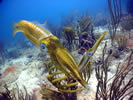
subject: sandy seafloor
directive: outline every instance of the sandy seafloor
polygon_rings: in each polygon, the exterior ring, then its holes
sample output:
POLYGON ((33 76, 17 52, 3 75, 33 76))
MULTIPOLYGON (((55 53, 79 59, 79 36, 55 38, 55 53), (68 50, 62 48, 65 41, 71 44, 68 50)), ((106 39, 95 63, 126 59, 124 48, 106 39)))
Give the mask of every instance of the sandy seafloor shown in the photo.
MULTIPOLYGON (((50 59, 49 55, 45 53, 41 53, 40 49, 35 46, 30 47, 32 48, 24 49, 20 49, 16 50, 19 52, 23 52, 22 56, 18 57, 20 58, 10 60, 6 60, 5 64, 1 66, 3 67, 2 72, 3 72, 9 67, 15 67, 15 70, 11 72, 7 73, 6 73, 2 76, 1 77, 0 83, 1 87, 0 86, 0 91, 3 91, 2 85, 6 83, 10 89, 16 88, 16 84, 18 85, 19 89, 22 89, 23 91, 23 86, 25 86, 29 94, 33 92, 33 90, 39 90, 40 86, 40 83, 44 83, 48 85, 48 87, 51 87, 51 85, 47 79, 46 77, 47 73, 47 70, 43 63, 49 59, 50 59), (39 56, 42 55, 44 56, 39 56)), ((88 84, 89 88, 88 92, 86 93, 83 91, 77 92, 78 100, 94 100, 95 98, 95 94, 96 90, 97 82, 95 75, 95 71, 96 70, 92 70, 91 76, 88 84)), ((122 54, 119 59, 112 58, 112 59, 109 69, 110 67, 110 70, 108 74, 108 78, 111 78, 115 73, 117 67, 119 63, 124 61, 129 54, 131 52, 126 52, 122 54)), ((107 41, 107 48, 111 47, 111 42, 108 38, 108 34, 106 37, 101 43, 93 57, 93 59, 98 60, 101 56, 105 41, 107 41)), ((78 51, 74 51, 75 52, 72 52, 73 55, 78 63, 82 56, 78 54, 78 51)), ((94 32, 98 32, 100 33, 104 32, 105 29, 106 31, 106 28, 96 28, 94 32)), ((91 67, 94 69, 95 65, 91 67)), ((16 49, 14 48, 7 48, 10 49, 16 49)))

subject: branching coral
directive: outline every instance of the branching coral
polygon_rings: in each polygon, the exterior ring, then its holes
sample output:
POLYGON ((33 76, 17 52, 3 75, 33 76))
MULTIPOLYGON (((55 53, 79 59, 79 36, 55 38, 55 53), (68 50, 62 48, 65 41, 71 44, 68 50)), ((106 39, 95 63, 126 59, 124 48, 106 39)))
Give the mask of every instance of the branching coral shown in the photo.
POLYGON ((113 80, 111 84, 109 95, 110 100, 118 100, 118 99, 120 100, 127 99, 127 98, 130 100, 129 98, 132 98, 133 96, 133 78, 132 74, 133 70, 133 60, 132 62, 133 54, 133 50, 130 55, 122 65, 119 64, 118 68, 117 69, 116 73, 113 80))
POLYGON ((24 92, 22 92, 22 90, 19 89, 18 85, 17 85, 16 91, 14 89, 13 90, 9 90, 7 85, 6 85, 4 87, 6 91, 4 93, 0 93, 0 100, 36 100, 36 97, 33 94, 32 95, 30 95, 27 93, 27 90, 24 85, 24 92), (25 92, 25 93, 24 92, 25 92))
POLYGON ((79 27, 80 29, 80 33, 85 32, 89 32, 90 33, 92 31, 93 27, 92 23, 91 18, 87 12, 84 16, 84 14, 81 16, 80 17, 78 20, 79 27))
POLYGON ((116 34, 116 31, 118 27, 121 17, 121 0, 108 0, 108 4, 111 21, 110 19, 109 31, 111 40, 111 44, 113 47, 114 43, 114 39, 116 34))
POLYGON ((6 84, 5 86, 6 92, 4 93, 0 93, 0 100, 13 100, 14 97, 11 97, 11 93, 8 88, 6 84))
POLYGON ((101 65, 97 65, 95 68, 97 81, 98 81, 96 95, 96 100, 102 100, 100 99, 107 100, 108 95, 107 92, 107 79, 109 66, 108 61, 110 57, 111 53, 105 58, 105 55, 107 51, 106 47, 107 45, 106 42, 103 50, 102 55, 101 65))
POLYGON ((98 81, 97 88, 96 96, 96 100, 124 100, 128 98, 128 100, 132 100, 131 99, 133 96, 133 78, 132 74, 133 70, 133 63, 132 58, 133 58, 132 54, 133 56, 133 50, 130 55, 127 59, 126 59, 122 65, 119 64, 119 66, 117 68, 116 74, 110 79, 108 80, 106 79, 108 79, 107 75, 108 77, 109 62, 109 58, 111 54, 111 52, 105 59, 106 44, 103 50, 103 57, 102 61, 103 63, 99 66, 98 66, 95 68, 97 81, 98 81), (108 85, 108 83, 111 79, 113 81, 108 85))

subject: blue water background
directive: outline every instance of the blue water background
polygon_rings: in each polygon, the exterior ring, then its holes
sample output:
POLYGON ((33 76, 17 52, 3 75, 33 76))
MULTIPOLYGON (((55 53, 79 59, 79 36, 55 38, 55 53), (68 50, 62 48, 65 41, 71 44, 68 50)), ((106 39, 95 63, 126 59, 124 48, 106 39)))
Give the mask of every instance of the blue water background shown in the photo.
POLYGON ((107 0, 2 0, 4 1, 0 3, 0 40, 2 40, 7 44, 13 41, 14 39, 12 36, 12 24, 21 20, 36 21, 41 22, 39 23, 44 23, 45 20, 54 24, 59 24, 62 17, 62 16, 67 15, 75 11, 79 13, 85 12, 87 10, 93 16, 94 16, 98 13, 103 13, 105 14, 108 10, 107 4, 107 0))

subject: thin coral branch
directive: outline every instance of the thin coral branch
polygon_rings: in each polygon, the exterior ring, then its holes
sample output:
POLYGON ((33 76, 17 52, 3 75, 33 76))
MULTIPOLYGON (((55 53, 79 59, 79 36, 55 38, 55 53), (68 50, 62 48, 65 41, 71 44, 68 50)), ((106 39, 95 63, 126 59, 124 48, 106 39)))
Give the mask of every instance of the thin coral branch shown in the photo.
POLYGON ((108 0, 108 4, 110 16, 111 18, 111 22, 109 26, 109 31, 111 39, 111 43, 113 47, 114 40, 115 34, 116 36, 116 31, 120 21, 121 17, 121 0, 108 0))
POLYGON ((17 84, 16 85, 16 91, 13 90, 9 90, 7 85, 4 86, 5 90, 6 90, 5 93, 0 93, 0 100, 2 97, 2 100, 36 100, 36 97, 32 94, 33 95, 29 95, 25 86, 23 86, 24 90, 25 91, 20 90, 17 84))
POLYGON ((107 78, 108 74, 108 72, 107 74, 109 66, 108 65, 108 61, 111 54, 109 54, 105 59, 106 49, 107 44, 105 42, 105 44, 102 55, 102 64, 95 67, 96 77, 98 82, 97 87, 96 96, 96 100, 100 100, 102 97, 103 100, 107 100, 107 82, 108 76, 107 78))
POLYGON ((133 69, 132 60, 131 62, 133 53, 132 51, 130 55, 128 58, 129 58, 127 63, 125 65, 125 63, 121 66, 120 70, 116 73, 115 77, 111 85, 109 96, 110 99, 113 100, 117 100, 123 98, 124 98, 128 95, 126 94, 125 93, 129 92, 129 93, 127 94, 133 94, 133 92, 131 93, 129 91, 131 90, 129 89, 133 89, 132 86, 133 88, 133 77, 132 77, 129 79, 127 79, 127 75, 129 75, 129 74, 133 69), (126 85, 123 85, 124 81, 124 80, 128 80, 127 81, 126 85))
MULTIPOLYGON (((133 54, 133 50, 131 53, 129 57, 127 57, 127 59, 123 62, 125 63, 120 64, 119 62, 119 65, 118 65, 116 73, 112 78, 108 79, 107 74, 108 76, 108 72, 109 64, 108 66, 109 56, 106 57, 106 59, 105 59, 106 43, 103 50, 102 59, 102 64, 97 66, 96 67, 95 69, 96 73, 96 77, 98 82, 97 86, 96 95, 96 100, 124 100, 122 99, 132 98, 133 94, 133 76, 131 74, 133 70, 133 60, 132 62, 133 56, 132 56, 133 54), (111 80, 113 81, 109 84, 111 85, 106 84, 111 80), (107 88, 108 87, 110 88, 107 88)), ((128 99, 130 100, 132 99, 128 99)))

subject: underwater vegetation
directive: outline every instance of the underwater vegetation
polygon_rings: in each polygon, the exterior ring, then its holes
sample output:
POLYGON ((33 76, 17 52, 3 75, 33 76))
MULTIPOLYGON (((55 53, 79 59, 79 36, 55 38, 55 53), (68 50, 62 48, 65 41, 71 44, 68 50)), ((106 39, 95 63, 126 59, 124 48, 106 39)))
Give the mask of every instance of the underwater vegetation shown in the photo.
POLYGON ((36 100, 35 94, 30 95, 28 94, 26 89, 25 86, 23 87, 25 92, 25 95, 20 89, 19 91, 19 87, 16 83, 17 87, 18 88, 11 91, 9 90, 7 85, 5 83, 4 89, 5 87, 6 91, 5 93, 1 93, 0 96, 0 100, 36 100), (16 91, 16 92, 15 93, 15 91, 16 91))
POLYGON ((106 52, 107 54, 107 45, 106 42, 103 50, 101 62, 102 62, 101 64, 97 64, 95 68, 97 81, 98 81, 96 95, 96 100, 132 100, 133 98, 133 88, 132 90, 133 84, 133 77, 130 77, 130 75, 133 71, 133 61, 132 63, 133 55, 133 51, 131 51, 129 56, 127 58, 123 63, 119 63, 119 65, 118 66, 115 74, 112 78, 108 79, 108 75, 109 67, 110 66, 109 61, 111 58, 112 52, 109 52, 107 56, 105 57, 106 52), (111 83, 108 82, 112 81, 111 82, 111 83))
MULTIPOLYGON (((132 24, 133 22, 133 17, 129 12, 129 15, 127 10, 127 12, 124 17, 124 13, 122 11, 122 6, 121 2, 123 1, 119 0, 108 0, 108 5, 109 9, 110 17, 108 28, 111 40, 111 44, 115 49, 115 44, 116 42, 119 50, 120 51, 122 51, 126 49, 126 44, 127 46, 128 40, 129 40, 131 36, 130 32, 133 26, 132 24), (117 31, 120 29, 122 31, 117 31)), ((128 7, 127 8, 128 10, 128 7)))
POLYGON ((89 27, 91 23, 91 19, 90 16, 86 16, 88 15, 84 16, 81 16, 78 20, 78 21, 80 28, 80 32, 85 32, 86 31, 87 32, 89 27))
POLYGON ((122 14, 121 9, 121 0, 108 0, 108 4, 110 16, 109 32, 111 40, 111 44, 113 47, 114 43, 114 40, 118 26, 120 22, 121 16, 121 12, 122 14))

